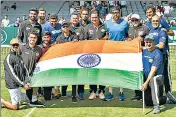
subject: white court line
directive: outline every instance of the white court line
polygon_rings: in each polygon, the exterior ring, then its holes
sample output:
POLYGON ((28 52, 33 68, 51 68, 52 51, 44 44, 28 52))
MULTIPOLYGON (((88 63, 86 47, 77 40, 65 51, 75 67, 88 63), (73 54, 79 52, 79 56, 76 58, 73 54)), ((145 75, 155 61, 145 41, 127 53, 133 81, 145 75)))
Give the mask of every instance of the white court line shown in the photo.
POLYGON ((29 117, 36 108, 37 107, 31 109, 31 111, 24 117, 29 117))

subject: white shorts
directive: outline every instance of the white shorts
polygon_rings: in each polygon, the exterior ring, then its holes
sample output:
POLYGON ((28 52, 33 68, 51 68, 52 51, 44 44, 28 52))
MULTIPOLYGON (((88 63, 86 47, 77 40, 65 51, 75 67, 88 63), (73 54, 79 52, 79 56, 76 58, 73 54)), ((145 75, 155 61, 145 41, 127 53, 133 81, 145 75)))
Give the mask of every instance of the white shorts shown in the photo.
POLYGON ((18 89, 8 89, 8 90, 10 94, 12 105, 22 104, 20 103, 26 99, 26 94, 24 94, 21 92, 21 88, 16 88, 18 89))

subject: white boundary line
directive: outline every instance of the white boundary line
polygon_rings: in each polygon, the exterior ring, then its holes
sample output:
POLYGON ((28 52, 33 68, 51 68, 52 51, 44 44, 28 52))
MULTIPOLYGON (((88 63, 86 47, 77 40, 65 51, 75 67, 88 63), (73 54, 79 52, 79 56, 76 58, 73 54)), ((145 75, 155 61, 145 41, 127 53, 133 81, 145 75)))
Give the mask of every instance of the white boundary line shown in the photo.
POLYGON ((30 116, 33 112, 33 111, 38 108, 35 107, 31 109, 31 111, 24 117, 30 117, 30 116))

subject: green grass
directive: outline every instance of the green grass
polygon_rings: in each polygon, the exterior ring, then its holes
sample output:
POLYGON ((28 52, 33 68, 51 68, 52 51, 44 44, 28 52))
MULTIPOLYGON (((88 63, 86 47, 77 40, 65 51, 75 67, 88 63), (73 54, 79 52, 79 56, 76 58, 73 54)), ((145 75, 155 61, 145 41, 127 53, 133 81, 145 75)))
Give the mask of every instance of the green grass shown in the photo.
MULTIPOLYGON (((134 95, 134 91, 126 89, 124 91, 125 95, 127 98, 127 100, 122 102, 118 100, 118 95, 119 89, 117 88, 116 87, 113 91, 115 96, 115 100, 107 102, 98 99, 98 98, 94 100, 89 100, 87 99, 89 95, 88 88, 86 85, 85 98, 87 98, 83 101, 77 100, 79 101, 75 104, 74 105, 71 101, 71 97, 63 101, 59 100, 61 99, 48 101, 46 103, 41 97, 41 101, 45 103, 47 107, 43 108, 32 108, 27 105, 23 105, 21 106, 21 110, 15 111, 9 110, 5 108, 2 108, 1 113, 2 113, 2 117, 24 117, 33 109, 34 109, 32 113, 29 117, 118 117, 168 117, 175 117, 176 115, 176 105, 168 104, 161 106, 162 110, 162 113, 158 115, 153 115, 151 111, 152 107, 146 107, 145 112, 144 114, 142 111, 142 102, 134 102, 130 101, 130 98, 134 95)), ((9 100, 9 94, 7 88, 5 88, 5 82, 2 78, 1 83, 1 93, 2 97, 8 100, 9 100)), ((176 97, 176 80, 174 80, 173 83, 173 93, 176 97)), ((71 93, 71 88, 69 85, 68 91, 68 95, 72 94, 71 93)), ((108 92, 107 90, 106 88, 106 92, 108 92)))

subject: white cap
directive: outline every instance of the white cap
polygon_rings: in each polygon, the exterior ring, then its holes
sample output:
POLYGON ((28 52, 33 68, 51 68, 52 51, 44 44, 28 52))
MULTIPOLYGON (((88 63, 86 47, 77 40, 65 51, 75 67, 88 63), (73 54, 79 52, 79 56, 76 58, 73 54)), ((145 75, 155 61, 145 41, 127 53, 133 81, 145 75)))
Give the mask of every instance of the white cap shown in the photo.
POLYGON ((131 17, 131 19, 135 18, 139 20, 142 18, 137 14, 132 14, 131 17))

